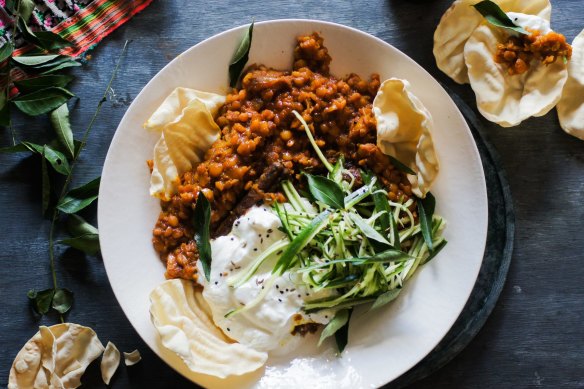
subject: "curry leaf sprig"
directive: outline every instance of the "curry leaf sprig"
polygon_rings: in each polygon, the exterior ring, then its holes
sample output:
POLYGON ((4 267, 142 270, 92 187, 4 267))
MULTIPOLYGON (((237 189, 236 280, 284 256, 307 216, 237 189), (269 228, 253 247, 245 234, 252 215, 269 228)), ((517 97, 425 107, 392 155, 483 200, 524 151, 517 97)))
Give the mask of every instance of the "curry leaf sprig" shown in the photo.
POLYGON ((79 187, 69 190, 73 175, 73 170, 86 143, 97 116, 110 91, 128 43, 126 42, 107 86, 93 116, 80 141, 75 140, 69 118, 68 100, 75 95, 65 88, 73 79, 71 75, 58 74, 61 70, 81 65, 74 57, 51 53, 51 51, 72 45, 59 36, 50 32, 33 32, 27 27, 26 22, 31 12, 28 1, 17 1, 8 9, 13 12, 15 22, 11 40, 0 48, 0 59, 4 61, 4 89, 0 91, 0 126, 9 127, 12 134, 13 145, 0 149, 4 153, 18 153, 25 152, 40 156, 42 183, 42 214, 49 213, 51 222, 48 239, 49 262, 52 278, 52 288, 37 291, 33 289, 27 292, 33 307, 39 314, 44 315, 52 309, 61 315, 69 311, 73 303, 73 292, 58 285, 55 264, 55 244, 68 246, 91 255, 99 253, 99 237, 98 230, 76 213, 82 211, 97 199, 100 181, 99 177, 79 187), (48 114, 56 139, 44 145, 28 141, 17 142, 10 113, 13 106, 29 116, 48 114), (17 26, 26 41, 36 46, 41 55, 14 56, 14 38, 17 26), (22 80, 12 80, 12 71, 17 68, 26 73, 30 77, 22 80), (70 237, 55 240, 58 225, 64 226, 70 237), (51 180, 54 174, 63 176, 65 180, 51 180), (62 181, 63 184, 53 188, 62 181))

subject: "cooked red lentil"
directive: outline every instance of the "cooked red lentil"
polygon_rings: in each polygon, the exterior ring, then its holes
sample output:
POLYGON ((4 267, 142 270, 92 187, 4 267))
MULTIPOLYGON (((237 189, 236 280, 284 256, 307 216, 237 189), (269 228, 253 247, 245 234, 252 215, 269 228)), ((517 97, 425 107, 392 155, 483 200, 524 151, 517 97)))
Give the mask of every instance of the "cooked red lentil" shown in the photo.
POLYGON ((192 238, 191 215, 193 206, 200 191, 209 199, 212 208, 211 229, 215 236, 229 232, 232 221, 241 212, 241 208, 248 208, 258 202, 286 201, 280 190, 279 183, 284 177, 299 182, 301 171, 324 172, 324 167, 314 152, 300 123, 293 114, 294 110, 300 113, 313 133, 317 143, 332 163, 342 154, 358 176, 358 167, 366 167, 376 173, 392 200, 402 197, 407 200, 411 194, 411 186, 404 173, 398 171, 376 145, 376 124, 372 109, 372 102, 380 85, 379 75, 373 74, 368 81, 353 73, 342 79, 329 74, 330 57, 321 37, 315 33, 297 38, 292 71, 279 71, 260 65, 252 65, 243 76, 241 89, 233 89, 215 120, 221 130, 221 136, 206 153, 205 160, 194 169, 182 175, 178 193, 169 201, 162 201, 162 211, 153 231, 153 245, 167 266, 166 278, 196 279, 197 248, 192 238))
POLYGON ((497 50, 494 58, 496 62, 504 65, 507 69, 509 75, 523 74, 530 68, 530 62, 534 59, 538 60, 547 65, 554 63, 557 59, 567 60, 571 59, 572 47, 567 43, 564 35, 554 32, 542 35, 539 30, 528 30, 530 35, 510 36, 506 42, 497 44, 497 50))

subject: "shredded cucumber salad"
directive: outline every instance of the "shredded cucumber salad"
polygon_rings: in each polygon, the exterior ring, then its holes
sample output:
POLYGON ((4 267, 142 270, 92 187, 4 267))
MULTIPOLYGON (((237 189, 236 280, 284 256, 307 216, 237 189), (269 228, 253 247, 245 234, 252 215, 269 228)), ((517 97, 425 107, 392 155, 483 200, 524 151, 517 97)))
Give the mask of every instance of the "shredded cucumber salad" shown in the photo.
MULTIPOLYGON (((341 352, 347 342, 347 327, 353 307, 363 304, 372 303, 371 308, 375 309, 395 299, 404 284, 420 266, 431 260, 447 244, 441 234, 445 226, 444 219, 434 214, 435 200, 430 193, 423 199, 389 200, 388 194, 377 181, 376 176, 366 171, 359 172, 364 185, 357 188, 355 184, 357 180, 350 170, 345 169, 342 156, 333 165, 326 159, 316 144, 308 127, 301 116, 297 114, 316 152, 328 171, 327 176, 316 176, 305 173, 308 192, 299 192, 290 181, 282 182, 282 188, 289 202, 282 204, 274 203, 274 209, 281 221, 286 238, 278 241, 258 256, 253 264, 228 280, 230 286, 237 287, 248 281, 264 263, 273 263, 272 279, 287 272, 297 272, 304 283, 316 291, 326 289, 331 290, 330 297, 307 301, 303 308, 308 313, 323 309, 336 309, 336 315, 322 332, 321 341, 334 334, 341 352)), ((266 286, 251 303, 230 312, 226 315, 231 316, 260 303, 269 288, 271 280, 267 280, 266 286)))

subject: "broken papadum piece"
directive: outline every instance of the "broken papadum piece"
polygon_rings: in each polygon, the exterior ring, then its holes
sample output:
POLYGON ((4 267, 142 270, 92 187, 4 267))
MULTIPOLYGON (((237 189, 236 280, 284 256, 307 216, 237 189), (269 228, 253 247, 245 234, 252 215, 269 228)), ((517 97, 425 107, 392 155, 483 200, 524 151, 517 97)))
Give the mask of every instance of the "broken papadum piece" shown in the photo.
POLYGON ((220 130, 214 120, 216 113, 225 100, 225 96, 184 88, 176 88, 165 100, 145 124, 146 129, 160 132, 161 136, 155 146, 150 187, 150 195, 169 201, 170 196, 176 192, 180 175, 186 171, 192 170, 195 164, 199 163, 204 157, 205 153, 219 136, 220 130))
POLYGON ((109 385, 111 379, 117 370, 119 366, 121 358, 120 357, 120 353, 116 346, 112 342, 108 342, 104 351, 101 362, 100 367, 102 379, 106 385, 109 385))
MULTIPOLYGON (((464 58, 464 48, 467 41, 475 29, 488 23, 483 16, 472 6, 480 0, 456 0, 443 15, 434 34, 434 44, 433 51, 438 68, 459 84, 469 83, 467 68, 464 58)), ((551 16, 551 5, 549 0, 494 0, 504 12, 513 12, 536 15, 549 21, 551 16)))
POLYGON ((412 191, 419 197, 424 198, 438 175, 439 169, 439 164, 432 138, 433 123, 432 116, 419 99, 411 92, 409 81, 392 78, 382 82, 373 103, 373 110, 377 123, 377 144, 382 152, 395 158, 413 170, 416 174, 407 176, 412 186, 412 191))
POLYGON ((225 335, 214 323, 210 309, 203 297, 200 289, 196 288, 192 282, 179 279, 173 279, 166 281, 152 291, 150 297, 151 305, 150 309, 152 321, 157 329, 163 345, 168 349, 176 353, 185 363, 191 371, 216 376, 222 378, 232 375, 240 375, 254 371, 263 366, 267 359, 267 353, 257 351, 240 343, 236 343, 225 335))
POLYGON ((33 388, 38 389, 61 388, 66 389, 78 387, 82 384, 80 380, 88 365, 102 354, 104 348, 94 331, 90 328, 71 323, 63 323, 49 327, 41 326, 38 331, 24 346, 16 356, 9 374, 8 389, 26 389, 33 388))
MULTIPOLYGON (((503 29, 489 25, 481 25, 473 31, 464 47, 464 56, 471 86, 476 96, 477 106, 482 115, 489 120, 505 127, 515 126, 531 116, 537 117, 544 115, 554 107, 559 100, 568 75, 566 62, 559 60, 547 65, 537 60, 532 61, 529 68, 525 73, 510 75, 502 64, 497 64, 494 59, 498 43, 505 41, 509 33, 503 29)), ((518 25, 529 30, 539 30, 543 36, 551 31, 549 21, 537 16, 510 12, 506 14, 518 25)))
POLYGON ((574 40, 572 44, 572 57, 568 66, 568 78, 564 87, 561 98, 557 105, 557 109, 559 121, 562 128, 565 132, 578 138, 584 140, 584 29, 574 40))
POLYGON ((153 131, 162 131, 165 125, 176 120, 181 115, 183 111, 192 101, 196 100, 203 103, 212 116, 215 116, 219 108, 225 101, 225 96, 219 95, 214 93, 206 92, 188 88, 177 87, 162 103, 145 123, 143 128, 153 131))
POLYGON ((141 357, 140 353, 137 349, 133 351, 128 353, 129 352, 124 352, 124 362, 126 366, 132 366, 136 364, 141 361, 141 357))

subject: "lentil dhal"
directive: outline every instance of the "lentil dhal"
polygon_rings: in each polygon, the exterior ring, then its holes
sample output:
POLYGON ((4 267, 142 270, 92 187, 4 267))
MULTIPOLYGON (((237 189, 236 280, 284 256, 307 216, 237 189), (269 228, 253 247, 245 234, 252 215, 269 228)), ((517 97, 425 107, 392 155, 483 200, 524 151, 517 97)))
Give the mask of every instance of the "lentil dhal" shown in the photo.
POLYGON ((529 30, 530 35, 509 36, 506 42, 497 44, 497 50, 494 58, 496 62, 504 65, 507 69, 509 75, 523 74, 530 68, 530 62, 534 59, 538 60, 547 65, 554 63, 557 59, 570 60, 572 52, 572 47, 567 43, 564 35, 552 31, 543 35, 537 30, 529 30))
POLYGON ((374 172, 387 190, 392 201, 403 197, 406 201, 411 195, 411 186, 404 173, 396 169, 376 145, 376 123, 372 110, 372 102, 380 85, 379 75, 373 74, 368 81, 353 73, 344 78, 337 78, 329 74, 331 59, 321 37, 314 33, 297 38, 292 71, 279 71, 260 65, 251 65, 243 75, 241 88, 232 90, 215 120, 221 130, 220 137, 207 152, 204 160, 194 170, 182 174, 178 192, 168 201, 161 201, 162 211, 153 231, 153 246, 167 266, 166 277, 196 280, 198 251, 192 237, 191 214, 198 194, 203 193, 211 203, 211 228, 215 236, 221 234, 221 224, 234 218, 243 201, 248 208, 258 202, 286 201, 279 184, 285 177, 300 184, 300 172, 305 171, 318 174, 324 172, 324 168, 312 148, 301 124, 292 112, 298 111, 307 123, 321 149, 329 160, 334 163, 342 153, 346 160, 346 165, 353 168, 358 177, 358 167, 366 167, 374 172), (273 166, 278 167, 277 178, 262 183, 262 179, 273 166))

